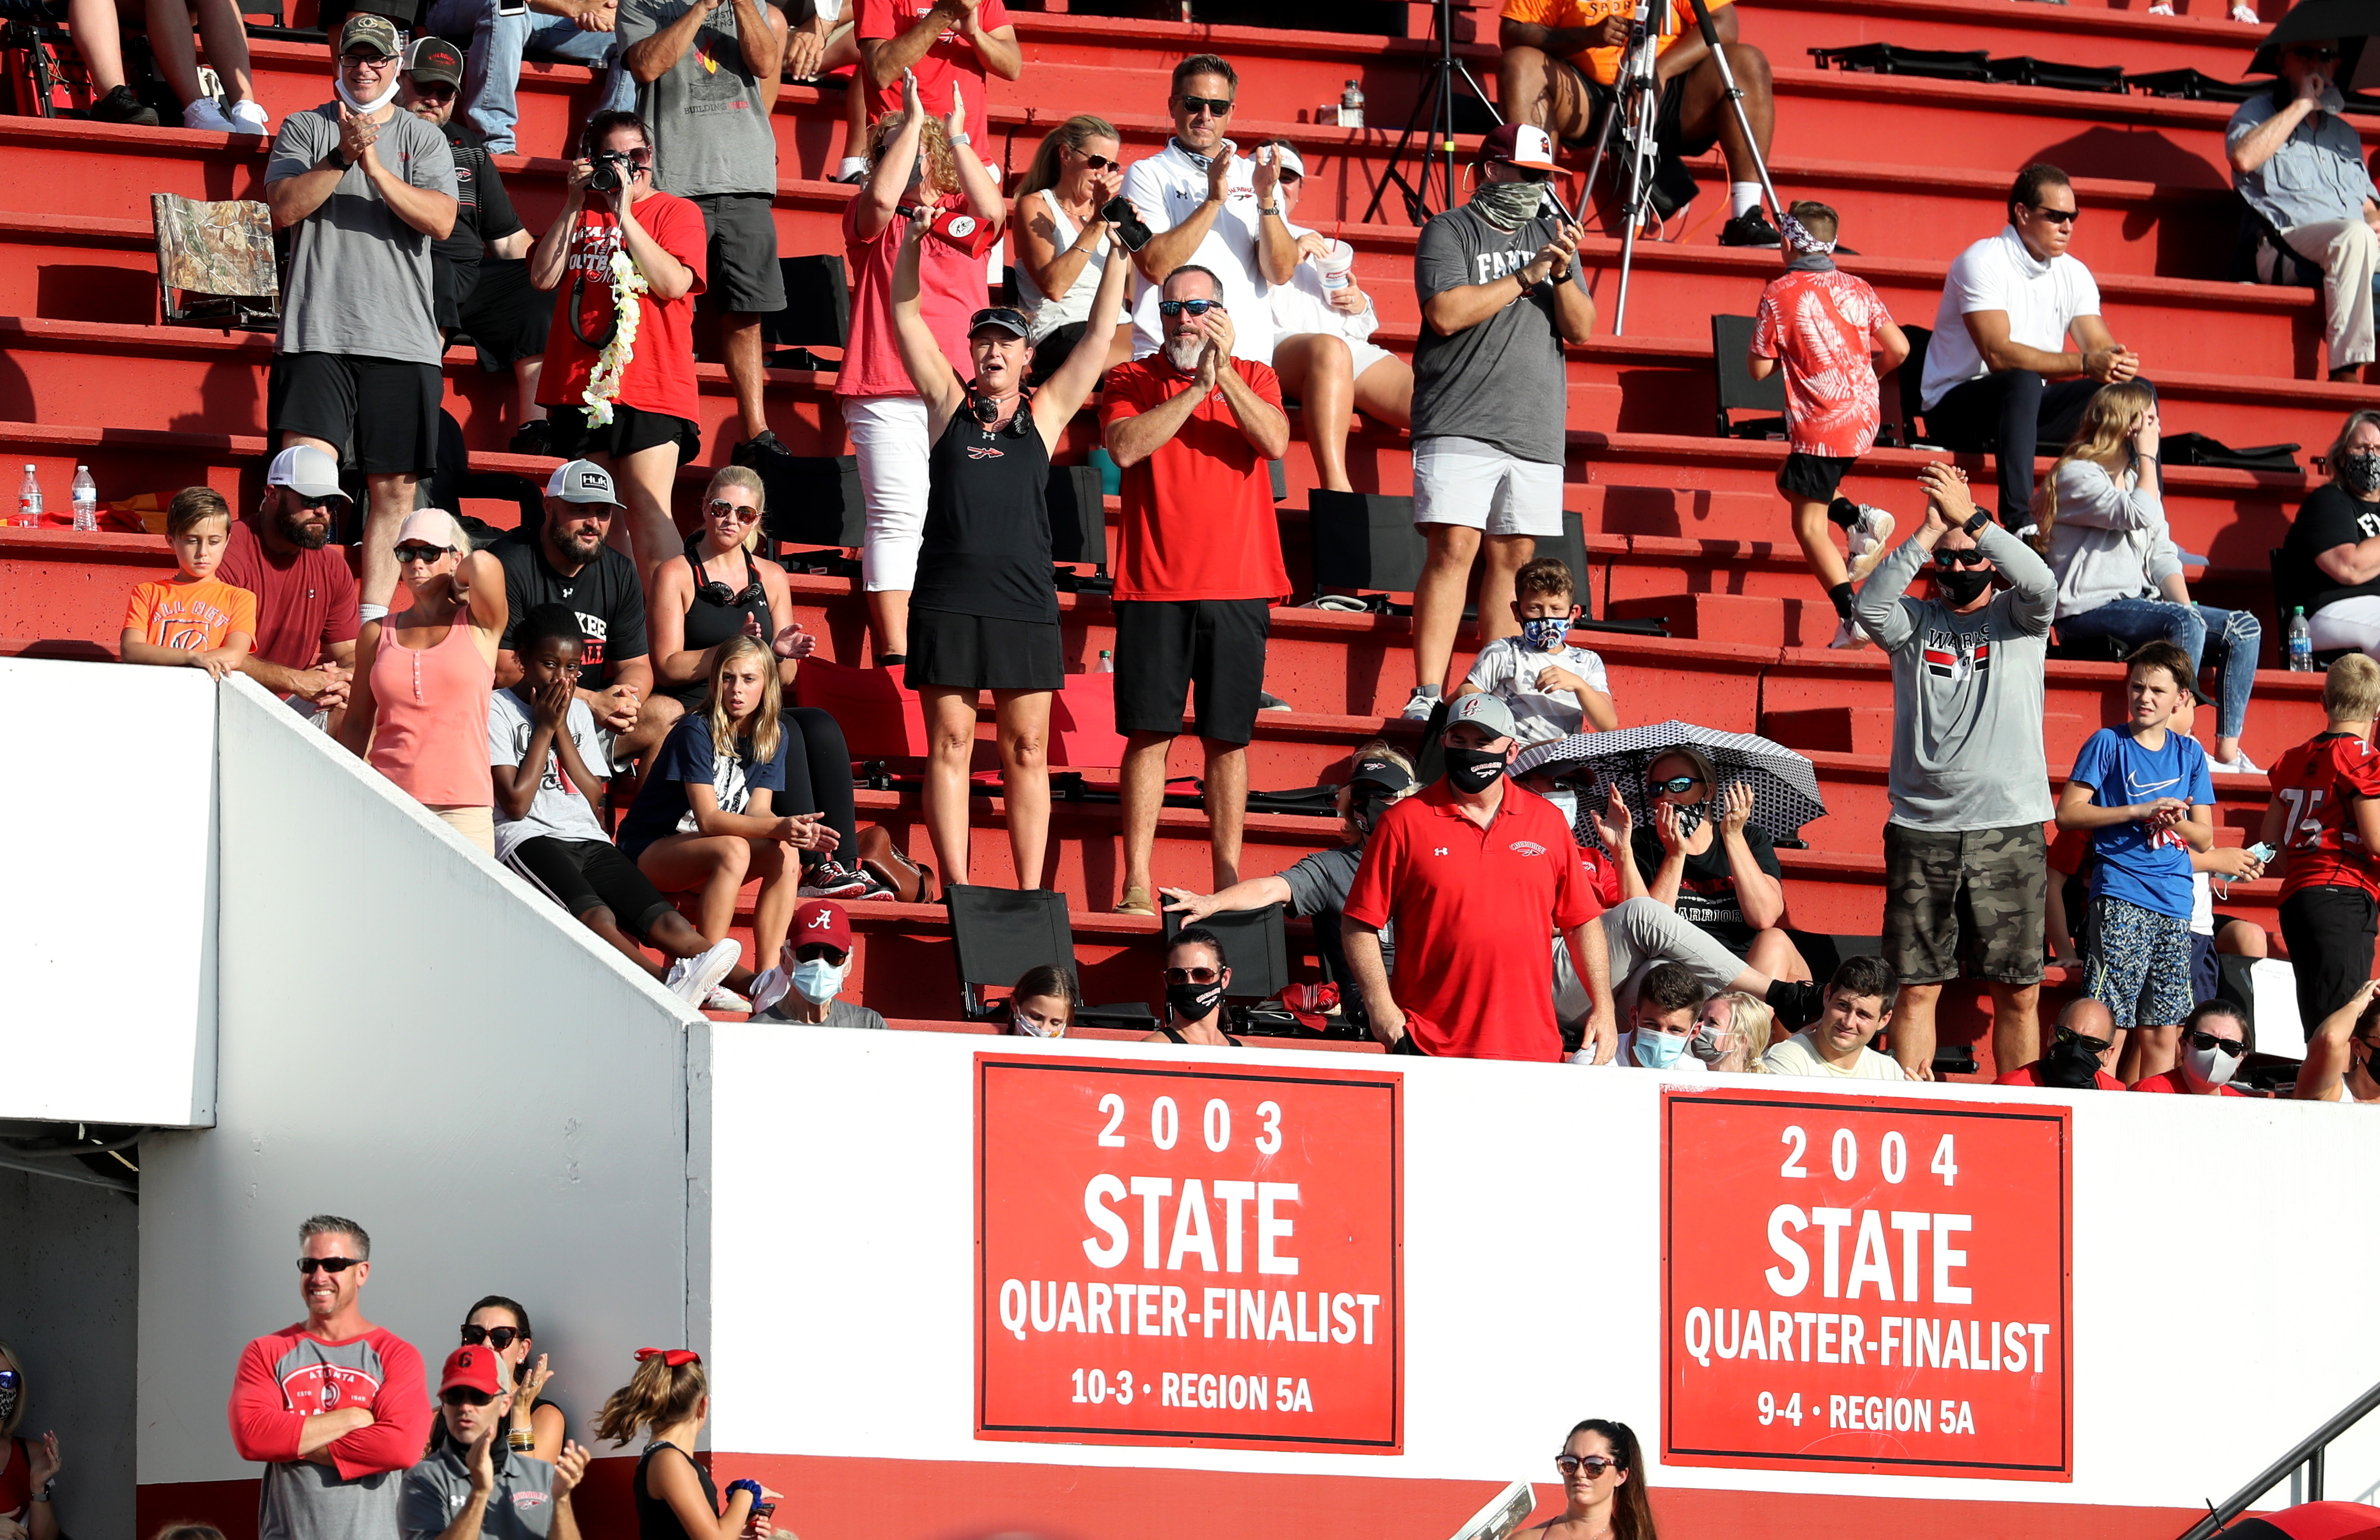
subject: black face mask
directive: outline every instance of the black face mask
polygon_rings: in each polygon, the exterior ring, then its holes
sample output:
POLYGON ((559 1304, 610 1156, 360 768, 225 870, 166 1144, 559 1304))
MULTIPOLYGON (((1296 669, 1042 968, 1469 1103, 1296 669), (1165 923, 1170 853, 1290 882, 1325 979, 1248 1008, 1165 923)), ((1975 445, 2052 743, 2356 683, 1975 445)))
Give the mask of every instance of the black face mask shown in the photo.
POLYGON ((1961 567, 1949 569, 1936 568, 1933 579, 1937 588, 1954 608, 1963 608, 1985 591, 1995 577, 1990 567, 1961 567))
POLYGON ((1202 984, 1184 982, 1169 984, 1165 992, 1168 1008, 1184 1021, 1202 1021, 1214 1013, 1223 998, 1224 990, 1222 983, 1202 984))
POLYGON ((1495 751, 1449 746, 1444 749, 1447 779, 1457 790, 1475 794, 1483 792, 1505 773, 1506 757, 1495 751))
POLYGON ((1359 835, 1366 838, 1376 826, 1380 816, 1390 804, 1388 798, 1368 797, 1351 805, 1348 818, 1359 835))
POLYGON ((2057 1042, 2040 1062, 2040 1076, 2044 1086, 2072 1089, 2095 1088, 2100 1069, 2099 1055, 2077 1042, 2057 1042))

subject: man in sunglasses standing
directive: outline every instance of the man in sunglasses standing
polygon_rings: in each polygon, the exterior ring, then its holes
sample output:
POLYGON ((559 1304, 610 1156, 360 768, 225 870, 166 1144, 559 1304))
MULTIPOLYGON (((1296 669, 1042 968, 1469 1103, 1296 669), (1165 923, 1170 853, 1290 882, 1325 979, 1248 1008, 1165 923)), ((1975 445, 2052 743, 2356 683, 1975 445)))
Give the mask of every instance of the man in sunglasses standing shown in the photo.
POLYGON ((241 670, 333 737, 348 695, 358 624, 354 576, 343 553, 329 549, 334 514, 345 514, 351 502, 338 483, 336 461, 318 448, 301 444, 280 452, 268 468, 265 491, 255 513, 232 526, 217 579, 257 595, 256 644, 242 661, 241 670))
POLYGON ((298 1266, 306 1319, 251 1341, 242 1353, 227 1411, 234 1442, 242 1458, 265 1463, 257 1532, 260 1540, 397 1540, 401 1474, 419 1458, 432 1422, 421 1357, 409 1343, 364 1319, 358 1295, 370 1274, 370 1238, 358 1223, 336 1216, 316 1215, 300 1225, 298 1266))
MULTIPOLYGON (((2366 168, 2359 132, 2343 121, 2344 97, 2332 78, 2341 53, 2337 41, 2313 41, 2288 46, 2277 57, 2278 79, 2271 90, 2242 102, 2227 125, 2226 144, 2236 190, 2281 243, 2323 271, 2329 380, 2351 381, 2375 358, 2373 284, 2380 255, 2380 192, 2366 168)), ((2259 273, 2267 277, 2278 255, 2268 242, 2259 242, 2259 273)))
POLYGON ((2046 654, 2056 598, 2055 575, 2031 548, 1974 507, 1960 471, 1939 461, 1919 473, 1928 509, 1915 534, 1881 562, 1854 602, 1854 620, 1889 656, 1894 674, 1894 722, 1888 794, 1893 806, 1884 831, 1883 954, 1900 986, 1890 1014, 1893 1054, 1911 1079, 1932 1079, 1936 1013, 1942 984, 1964 974, 1985 980, 1993 1001, 1995 1061, 2005 1069, 2036 1057, 2047 888, 2044 822, 2053 815, 2043 735, 2046 654), (1932 598, 1904 597, 1918 572, 1932 568, 1932 598), (1995 573, 2014 586, 1996 595, 1995 573))
POLYGON ((1928 436, 1955 452, 1997 452, 1999 520, 2012 529, 2024 527, 2033 504, 2036 447, 2062 448, 2073 435, 2088 400, 2101 385, 2137 378, 2141 358, 2113 338, 2101 316, 2099 293, 2089 269, 2068 251, 2079 208, 2069 176, 2055 165, 2036 162, 2021 170, 2008 197, 2009 224, 1998 236, 1973 243, 1951 263, 1938 307, 1923 374, 1922 406, 1928 436))

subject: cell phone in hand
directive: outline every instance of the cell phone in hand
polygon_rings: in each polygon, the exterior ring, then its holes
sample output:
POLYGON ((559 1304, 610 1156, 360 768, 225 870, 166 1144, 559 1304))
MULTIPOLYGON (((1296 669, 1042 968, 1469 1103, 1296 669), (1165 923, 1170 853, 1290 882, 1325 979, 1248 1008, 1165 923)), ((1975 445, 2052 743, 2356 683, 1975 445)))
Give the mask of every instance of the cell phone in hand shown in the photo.
POLYGON ((1130 203, 1122 195, 1111 199, 1101 208, 1099 217, 1110 224, 1116 239, 1129 251, 1135 252, 1143 249, 1153 237, 1153 233, 1135 212, 1130 203))
POLYGON ((2261 842, 2248 847, 2247 854, 2262 865, 2269 865, 2275 858, 2277 852, 2268 843, 2261 842))

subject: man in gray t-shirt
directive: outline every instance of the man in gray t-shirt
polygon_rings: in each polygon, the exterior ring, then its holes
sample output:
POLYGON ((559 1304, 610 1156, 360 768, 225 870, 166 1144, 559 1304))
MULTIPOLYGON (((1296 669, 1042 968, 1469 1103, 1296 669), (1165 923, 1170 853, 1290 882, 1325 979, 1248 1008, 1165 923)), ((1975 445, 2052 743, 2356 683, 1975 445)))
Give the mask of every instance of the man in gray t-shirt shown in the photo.
POLYGON ((1519 630, 1513 615, 1514 576, 1534 555, 1536 537, 1560 535, 1566 395, 1562 346, 1588 340, 1596 312, 1576 252, 1581 235, 1546 185, 1554 171, 1553 146, 1542 128, 1511 123, 1488 134, 1478 153, 1478 186, 1469 205, 1432 218, 1418 238, 1415 276, 1424 323, 1415 355, 1412 423, 1415 516, 1428 543, 1427 562, 1416 585, 1414 621, 1415 687, 1402 715, 1425 721, 1456 681, 1450 665, 1475 555, 1487 544, 1477 601, 1482 644, 1519 630))
POLYGON ((1920 472, 1930 503, 1922 527, 1879 564, 1854 601, 1854 622, 1890 655, 1894 686, 1893 751, 1888 777, 1892 810, 1885 830, 1884 957, 1900 984, 1891 1014, 1893 1054, 1911 1078, 1930 1079, 1940 985, 1965 973, 1985 980, 1993 999, 1995 1060, 2005 1068, 2038 1058, 2037 996, 2043 970, 2047 869, 2042 823, 2053 816, 2043 736, 2046 653, 2056 599, 2056 577, 2031 548, 1975 509, 1961 473, 1944 461, 1920 472), (1921 568, 1932 572, 1933 598, 1904 596, 1921 568), (2013 587, 1995 594, 1996 575, 2013 587))
POLYGON ((778 183, 777 152, 771 119, 788 40, 787 15, 768 0, 619 0, 617 21, 623 64, 638 83, 638 103, 655 152, 653 186, 696 202, 704 215, 709 245, 703 305, 719 310, 725 367, 737 397, 743 439, 731 456, 735 463, 758 468, 789 460, 791 453, 770 430, 764 413, 761 317, 785 305, 771 210, 778 183))
POLYGON ((270 377, 268 425, 282 448, 309 443, 336 459, 346 451, 369 479, 370 496, 361 552, 360 611, 366 620, 385 614, 396 582, 395 531, 415 503, 417 482, 436 468, 443 341, 435 319, 432 242, 449 236, 459 209, 454 161, 443 132, 395 104, 400 52, 395 29, 384 17, 358 11, 347 17, 335 41, 339 99, 311 111, 289 113, 273 143, 266 172, 266 197, 275 227, 294 231, 284 314, 270 377))

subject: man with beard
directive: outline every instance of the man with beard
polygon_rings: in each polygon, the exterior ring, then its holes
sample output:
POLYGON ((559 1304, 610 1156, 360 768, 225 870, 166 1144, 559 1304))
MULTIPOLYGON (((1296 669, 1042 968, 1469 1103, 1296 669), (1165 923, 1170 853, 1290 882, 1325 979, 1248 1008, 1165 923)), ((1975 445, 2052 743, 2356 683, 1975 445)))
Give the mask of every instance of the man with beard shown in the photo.
POLYGON ((330 455, 303 443, 282 451, 271 463, 265 491, 254 515, 233 525, 216 577, 257 597, 257 636, 240 671, 280 697, 319 729, 336 733, 335 720, 346 703, 358 624, 356 583, 343 552, 328 549, 334 508, 344 516, 351 505, 330 455))

